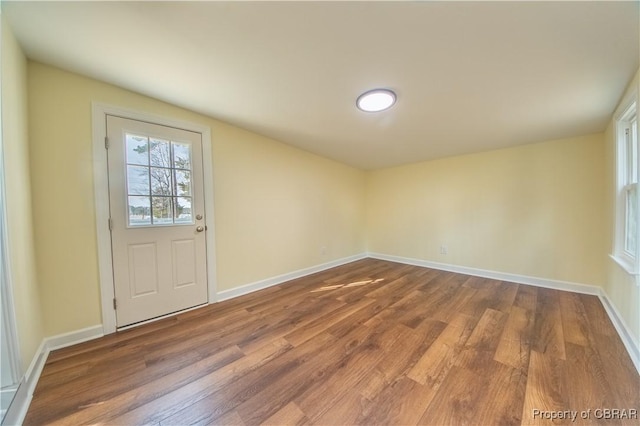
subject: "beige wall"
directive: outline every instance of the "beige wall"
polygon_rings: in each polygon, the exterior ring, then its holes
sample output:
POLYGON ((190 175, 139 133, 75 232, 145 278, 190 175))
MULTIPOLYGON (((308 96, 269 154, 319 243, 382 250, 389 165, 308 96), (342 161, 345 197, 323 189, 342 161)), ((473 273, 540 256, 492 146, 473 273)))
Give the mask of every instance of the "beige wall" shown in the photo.
MULTIPOLYGON (((640 287, 636 285, 634 277, 630 275, 613 260, 608 255, 614 251, 616 179, 615 168, 616 143, 615 136, 615 117, 610 122, 605 134, 605 165, 606 169, 605 178, 605 201, 603 205, 605 211, 606 225, 606 241, 602 251, 606 262, 606 278, 604 282, 604 289, 619 312, 640 348, 640 287)), ((638 85, 640 78, 640 70, 627 90, 619 108, 624 107, 628 98, 634 93, 640 101, 640 89, 638 85)))
POLYGON ((92 160, 91 102, 95 101, 205 125, 212 129, 214 188, 218 291, 235 287, 364 252, 363 226, 365 173, 258 135, 150 98, 90 79, 37 63, 29 62, 29 124, 31 155, 31 172, 37 257, 46 333, 50 335, 76 330, 101 323, 97 260, 92 160), (322 254, 321 247, 326 247, 326 254, 322 254))
POLYGON ((2 139, 4 159, 3 165, 5 177, 10 270, 13 293, 17 327, 23 372, 28 368, 44 336, 43 331, 35 262, 32 220, 31 188, 29 174, 29 161, 27 117, 27 62, 4 17, 0 15, 2 22, 1 70, 2 80, 2 139))
POLYGON ((551 141, 477 154, 449 158, 375 171, 369 175, 367 208, 368 250, 373 252, 508 273, 601 286, 604 280, 604 262, 602 252, 604 237, 603 203, 604 151, 603 135, 598 134, 563 140, 551 141), (447 254, 440 254, 440 245, 447 245, 447 254))
POLYGON ((216 236, 218 242, 219 290, 229 289, 264 278, 275 276, 344 257, 365 252, 364 241, 364 201, 365 173, 346 166, 230 126, 214 130, 214 161, 216 236), (322 247, 326 248, 326 255, 322 255, 322 247))

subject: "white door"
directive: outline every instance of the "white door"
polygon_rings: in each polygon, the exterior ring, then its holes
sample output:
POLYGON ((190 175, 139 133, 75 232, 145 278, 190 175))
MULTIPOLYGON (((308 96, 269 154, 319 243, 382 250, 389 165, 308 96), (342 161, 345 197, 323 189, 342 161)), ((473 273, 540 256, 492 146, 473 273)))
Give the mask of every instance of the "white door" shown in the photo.
POLYGON ((116 325, 120 327, 207 303, 207 280, 205 222, 201 134, 169 127, 107 115, 108 156, 112 251, 116 314, 116 325))

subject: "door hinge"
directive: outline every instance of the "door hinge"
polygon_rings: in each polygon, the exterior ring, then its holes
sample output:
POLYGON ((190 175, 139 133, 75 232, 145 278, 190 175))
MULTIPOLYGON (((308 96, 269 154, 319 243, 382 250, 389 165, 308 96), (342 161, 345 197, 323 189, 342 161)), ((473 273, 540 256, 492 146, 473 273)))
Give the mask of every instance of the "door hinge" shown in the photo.
POLYGON ((117 310, 117 303, 116 298, 113 298, 113 309, 116 310, 117 310))
POLYGON ((109 147, 109 139, 106 135, 105 138, 105 149, 107 149, 108 151, 109 147))
POLYGON ((108 226, 110 231, 114 230, 113 229, 113 222, 111 218, 109 218, 108 221, 108 226))

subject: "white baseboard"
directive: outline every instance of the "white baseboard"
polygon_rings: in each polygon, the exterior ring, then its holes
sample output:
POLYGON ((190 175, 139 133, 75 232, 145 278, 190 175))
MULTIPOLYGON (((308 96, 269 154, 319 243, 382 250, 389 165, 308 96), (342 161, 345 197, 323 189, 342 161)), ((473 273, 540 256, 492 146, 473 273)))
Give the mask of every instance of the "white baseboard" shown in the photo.
POLYGON ((400 263, 481 277, 535 286, 598 296, 632 360, 635 367, 640 375, 640 349, 629 328, 603 288, 591 285, 526 276, 515 274, 472 268, 417 259, 376 253, 368 253, 368 257, 400 263))
POLYGON ((262 280, 231 289, 217 292, 217 301, 223 301, 247 294, 292 280, 335 267, 366 258, 366 254, 362 253, 311 267, 273 277, 262 280))
POLYGON ((98 338, 103 336, 103 325, 97 325, 72 332, 71 332, 45 338, 41 343, 18 387, 13 400, 7 411, 2 425, 21 425, 29 407, 34 391, 47 359, 50 351, 62 348, 98 338))
POLYGON ((640 342, 634 340, 633 335, 626 323, 604 289, 601 289, 601 293, 599 295, 601 301, 607 313, 632 360, 639 374, 640 374, 640 342))
POLYGON ((50 351, 59 349, 81 343, 101 337, 104 335, 102 326, 101 324, 79 330, 50 337, 45 339, 47 343, 47 350, 50 351))
POLYGON ((441 270, 474 276, 535 286, 592 295, 600 295, 601 288, 596 286, 577 283, 522 275, 474 268, 428 261, 420 259, 402 257, 377 253, 369 253, 368 256, 372 258, 390 261, 441 270))

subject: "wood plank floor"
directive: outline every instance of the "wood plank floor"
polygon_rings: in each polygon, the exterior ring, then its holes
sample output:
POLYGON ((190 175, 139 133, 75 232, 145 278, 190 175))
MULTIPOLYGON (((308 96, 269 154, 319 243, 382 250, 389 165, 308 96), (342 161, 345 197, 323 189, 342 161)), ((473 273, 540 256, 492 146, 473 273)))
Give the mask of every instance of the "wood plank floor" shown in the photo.
POLYGON ((38 384, 24 424, 114 424, 118 425, 261 424, 463 425, 638 424, 640 379, 598 298, 370 259, 365 259, 251 294, 51 353, 38 384), (551 414, 570 418, 549 420, 551 414))

